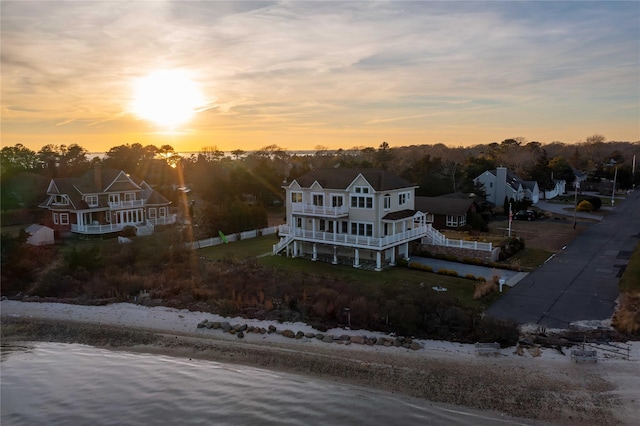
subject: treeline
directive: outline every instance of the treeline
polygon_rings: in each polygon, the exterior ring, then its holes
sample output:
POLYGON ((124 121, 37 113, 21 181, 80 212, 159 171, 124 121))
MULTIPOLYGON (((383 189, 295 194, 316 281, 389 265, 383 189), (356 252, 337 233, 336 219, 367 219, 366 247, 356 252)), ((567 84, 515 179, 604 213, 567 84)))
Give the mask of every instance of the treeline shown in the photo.
POLYGON ((245 217, 259 217, 258 210, 282 203, 282 184, 311 170, 324 167, 377 167, 390 170, 418 185, 417 195, 435 196, 453 192, 472 192, 483 195, 483 188, 474 187, 473 179, 485 171, 505 165, 523 179, 537 181, 541 190, 553 188, 553 179, 565 179, 568 190, 575 179, 575 170, 586 173, 592 182, 616 178, 618 189, 628 189, 640 183, 640 173, 633 173, 632 165, 634 157, 640 153, 640 142, 607 142, 604 136, 595 134, 576 144, 529 142, 522 138, 506 139, 501 142, 465 147, 448 147, 442 144, 409 146, 393 148, 385 141, 376 148, 366 147, 332 150, 317 145, 315 155, 292 155, 284 148, 273 145, 251 152, 236 149, 228 157, 214 146, 202 148, 200 152, 187 157, 181 156, 169 145, 160 146, 135 144, 118 145, 106 152, 104 158, 89 158, 87 150, 76 144, 65 146, 46 145, 38 153, 19 144, 0 150, 2 181, 2 210, 36 206, 43 196, 50 177, 80 176, 97 163, 102 163, 103 167, 121 169, 144 180, 177 205, 185 201, 175 189, 187 185, 199 202, 197 210, 202 212, 197 221, 202 228, 220 229, 220 221, 233 222, 232 217, 220 218, 221 211, 228 211, 231 204, 251 206, 252 212, 235 212, 245 217))

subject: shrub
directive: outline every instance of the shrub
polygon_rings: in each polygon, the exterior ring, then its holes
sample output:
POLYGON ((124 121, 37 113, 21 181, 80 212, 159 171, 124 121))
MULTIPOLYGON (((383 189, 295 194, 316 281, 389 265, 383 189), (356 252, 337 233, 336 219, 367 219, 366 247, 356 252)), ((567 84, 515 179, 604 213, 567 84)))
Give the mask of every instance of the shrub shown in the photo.
POLYGON ((593 206, 589 201, 585 200, 584 200, 580 202, 577 207, 577 211, 583 211, 592 212, 593 210, 593 206))
POLYGON ((497 342, 503 347, 514 346, 518 341, 520 335, 518 325, 513 321, 500 320, 488 317, 484 317, 475 327, 476 339, 479 342, 497 342))
POLYGON ((497 290, 498 287, 494 281, 483 281, 479 282, 475 285, 475 289, 473 297, 475 300, 479 300, 488 294, 497 290))
POLYGON ((433 268, 432 267, 428 265, 424 265, 416 262, 410 262, 408 265, 409 268, 414 269, 415 269, 427 272, 433 272, 433 268))
POLYGON ((442 268, 438 270, 437 273, 441 275, 445 275, 457 277, 458 275, 457 271, 445 269, 446 268, 442 268))
POLYGON ((616 329, 622 332, 636 335, 640 334, 640 292, 634 293, 626 293, 621 295, 620 304, 613 317, 612 324, 616 329))

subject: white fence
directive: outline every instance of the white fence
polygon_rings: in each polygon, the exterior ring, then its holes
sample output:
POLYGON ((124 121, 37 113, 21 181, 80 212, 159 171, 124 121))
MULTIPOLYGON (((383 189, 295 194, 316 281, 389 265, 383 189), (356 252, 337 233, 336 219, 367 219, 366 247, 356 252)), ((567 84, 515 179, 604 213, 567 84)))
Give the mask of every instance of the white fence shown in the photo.
MULTIPOLYGON (((259 236, 271 235, 276 233, 278 229, 277 225, 272 227, 264 228, 259 230, 245 231, 240 233, 225 235, 226 242, 233 242, 248 239, 255 238, 259 236)), ((224 243, 223 238, 219 236, 217 237, 212 237, 186 244, 189 248, 194 249, 204 248, 219 245, 224 243)))
POLYGON ((492 243, 488 243, 475 241, 470 241, 454 239, 448 239, 445 235, 434 229, 433 228, 421 242, 423 244, 428 244, 442 246, 477 250, 482 251, 493 251, 492 243))

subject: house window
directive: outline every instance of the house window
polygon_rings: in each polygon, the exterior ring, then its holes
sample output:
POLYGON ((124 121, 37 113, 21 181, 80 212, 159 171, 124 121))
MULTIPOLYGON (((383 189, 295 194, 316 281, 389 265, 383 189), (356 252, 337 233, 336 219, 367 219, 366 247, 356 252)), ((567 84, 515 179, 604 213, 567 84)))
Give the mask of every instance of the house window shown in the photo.
POLYGON ((59 220, 60 218, 60 224, 63 225, 68 225, 69 223, 69 214, 67 213, 60 213, 59 220))
POLYGON ((358 186, 354 188, 354 192, 358 194, 368 194, 369 192, 369 187, 364 187, 358 186))
POLYGON ((301 192, 292 192, 291 195, 291 202, 294 203, 302 203, 302 199, 303 195, 301 192))
POLYGON ((55 195, 54 198, 54 204, 67 205, 68 203, 67 198, 63 195, 55 195))
POLYGON ((85 197, 85 199, 86 203, 91 207, 99 206, 98 205, 98 196, 94 195, 89 195, 85 197))
POLYGON ((59 214, 54 212, 53 215, 53 223, 57 225, 58 223, 59 225, 59 214))
POLYGON ((390 210, 391 206, 391 197, 389 194, 385 194, 387 195, 384 195, 384 210, 390 210))
POLYGON ((326 231, 326 221, 324 219, 320 219, 322 220, 319 220, 319 230, 322 231, 326 231))
POLYGON ((109 194, 109 203, 114 204, 119 204, 120 200, 120 194, 109 194))
POLYGON ((156 218, 157 210, 155 207, 148 209, 148 214, 149 218, 156 218))
POLYGON ((166 217, 166 207, 160 207, 159 210, 159 217, 166 217))
POLYGON ((125 193, 125 201, 134 201, 136 199, 135 194, 136 193, 125 193))
POLYGON ((298 228, 302 228, 302 218, 298 217, 297 219, 296 217, 296 227, 298 228))
POLYGON ((351 234, 354 235, 371 237, 373 234, 373 223, 356 222, 351 222, 351 234))
POLYGON ((344 197, 341 195, 332 195, 331 198, 331 206, 334 207, 339 207, 343 206, 344 202, 344 197))
POLYGON ((372 209, 373 207, 373 198, 370 196, 352 196, 351 199, 351 207, 353 208, 372 209))
POLYGON ((313 205, 316 206, 323 206, 324 204, 323 198, 323 194, 313 194, 312 198, 313 200, 313 205))
POLYGON ((490 182, 489 185, 490 188, 494 187, 493 186, 493 182, 490 182))
POLYGON ((398 202, 400 206, 404 205, 409 201, 411 197, 411 193, 409 192, 398 193, 398 202))
POLYGON ((343 234, 347 234, 348 232, 348 222, 346 221, 342 221, 341 224, 341 233, 343 234))
POLYGON ((451 227, 455 227, 464 226, 466 223, 466 215, 461 216, 453 215, 447 215, 446 222, 446 226, 451 227))

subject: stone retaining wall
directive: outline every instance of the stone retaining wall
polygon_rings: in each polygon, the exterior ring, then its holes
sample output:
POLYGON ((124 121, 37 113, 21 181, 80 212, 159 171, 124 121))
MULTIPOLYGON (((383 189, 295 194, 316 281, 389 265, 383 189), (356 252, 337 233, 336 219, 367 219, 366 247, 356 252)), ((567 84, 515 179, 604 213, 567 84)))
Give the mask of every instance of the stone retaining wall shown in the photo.
POLYGON ((378 337, 355 335, 334 335, 330 334, 295 331, 288 329, 280 330, 275 326, 270 324, 268 328, 249 326, 246 324, 238 324, 232 325, 230 322, 210 321, 206 319, 197 324, 197 328, 213 329, 235 335, 239 338, 244 338, 245 334, 251 333, 258 334, 276 334, 293 339, 315 339, 325 343, 331 343, 347 345, 353 344, 374 346, 372 345, 400 347, 413 350, 417 350, 421 348, 420 344, 407 337, 378 337))
POLYGON ((498 260, 498 256, 500 251, 500 247, 496 247, 491 251, 484 251, 455 247, 451 247, 427 244, 421 244, 419 249, 427 251, 433 256, 437 254, 442 254, 451 256, 455 256, 459 260, 470 258, 479 259, 486 262, 494 262, 498 260))

